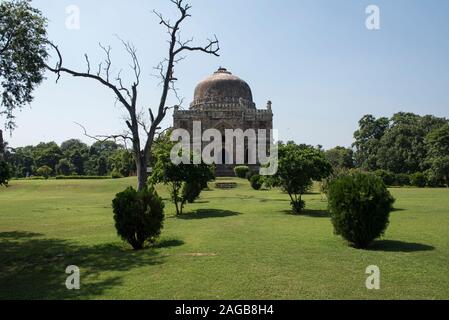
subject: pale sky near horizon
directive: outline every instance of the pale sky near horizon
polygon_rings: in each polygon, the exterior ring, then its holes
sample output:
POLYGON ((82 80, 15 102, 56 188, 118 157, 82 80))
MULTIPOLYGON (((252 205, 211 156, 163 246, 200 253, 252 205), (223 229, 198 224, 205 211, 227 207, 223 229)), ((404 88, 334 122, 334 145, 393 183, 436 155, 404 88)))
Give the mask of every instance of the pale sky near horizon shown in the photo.
MULTIPOLYGON (((363 115, 390 116, 397 111, 403 111, 449 117, 449 0, 421 0, 285 0, 281 1, 267 0, 191 0, 193 17, 187 21, 182 33, 186 39, 193 36, 198 44, 215 34, 221 42, 221 54, 219 58, 192 53, 176 68, 177 86, 185 99, 184 108, 188 108, 196 84, 222 65, 250 84, 258 108, 265 108, 267 100, 273 100, 274 127, 279 130, 279 138, 331 148, 338 145, 350 146, 359 120, 363 115), (365 27, 366 7, 372 3, 380 8, 380 30, 370 31, 365 27)), ((140 88, 140 107, 156 107, 161 91, 152 68, 164 57, 167 50, 166 34, 151 11, 156 9, 168 17, 176 17, 176 12, 169 0, 131 0, 127 1, 109 0, 88 1, 84 0, 33 0, 33 5, 40 9, 49 20, 49 38, 59 46, 64 56, 65 66, 79 70, 85 70, 84 54, 89 53, 92 66, 102 58, 98 43, 112 45, 113 71, 128 70, 129 60, 115 35, 135 43, 142 67, 142 84, 140 88), (66 9, 70 5, 77 5, 80 10, 80 30, 68 30, 65 25, 66 9)), ((122 119, 123 111, 114 105, 114 95, 107 89, 92 81, 72 78, 64 74, 57 85, 54 75, 48 74, 48 79, 35 91, 35 100, 29 108, 17 114, 18 127, 11 137, 5 137, 13 147, 52 141, 59 143, 70 138, 79 138, 88 143, 92 143, 74 122, 82 123, 91 134, 109 134, 121 132, 125 127, 122 119)), ((165 127, 172 125, 171 113, 164 122, 165 127)))

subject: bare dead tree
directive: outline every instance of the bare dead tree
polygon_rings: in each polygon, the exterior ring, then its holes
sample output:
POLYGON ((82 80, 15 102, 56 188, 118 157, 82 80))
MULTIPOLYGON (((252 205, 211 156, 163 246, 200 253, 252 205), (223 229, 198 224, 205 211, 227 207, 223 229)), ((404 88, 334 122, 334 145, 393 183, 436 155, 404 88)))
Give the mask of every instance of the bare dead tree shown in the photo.
POLYGON ((92 73, 89 57, 85 55, 87 67, 87 72, 80 72, 72 70, 63 66, 62 54, 56 45, 50 44, 57 53, 58 61, 55 67, 45 66, 57 75, 58 80, 63 72, 73 76, 94 80, 113 91, 118 102, 126 109, 128 116, 125 122, 129 132, 121 135, 97 136, 93 138, 106 140, 120 138, 131 141, 137 169, 138 183, 138 190, 142 190, 146 185, 148 176, 147 165, 151 157, 151 151, 156 135, 160 129, 160 125, 170 108, 167 104, 168 92, 173 92, 178 97, 175 85, 176 79, 174 75, 174 66, 184 59, 183 53, 196 51, 215 56, 219 56, 219 42, 216 37, 203 46, 191 46, 192 39, 185 41, 181 40, 180 33, 181 26, 186 19, 192 17, 189 13, 191 6, 182 0, 169 0, 178 8, 179 15, 176 22, 172 23, 159 12, 153 11, 167 31, 169 36, 169 48, 167 56, 156 68, 159 72, 162 88, 160 101, 155 113, 150 107, 146 115, 139 111, 138 104, 138 89, 140 82, 141 71, 136 48, 128 42, 121 40, 122 44, 131 58, 131 66, 134 76, 134 82, 129 88, 125 87, 121 75, 120 71, 116 77, 111 76, 111 47, 100 46, 105 55, 105 60, 98 65, 97 73, 92 73), (145 139, 141 141, 141 129, 143 130, 145 139))

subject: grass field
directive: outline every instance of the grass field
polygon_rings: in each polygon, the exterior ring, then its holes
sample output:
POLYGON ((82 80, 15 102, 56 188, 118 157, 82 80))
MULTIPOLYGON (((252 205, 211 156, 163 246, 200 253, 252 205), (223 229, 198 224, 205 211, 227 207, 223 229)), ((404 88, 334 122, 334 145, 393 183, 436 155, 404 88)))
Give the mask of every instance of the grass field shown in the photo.
MULTIPOLYGON (((290 215, 288 196, 277 190, 254 192, 245 180, 238 180, 238 189, 205 191, 197 203, 186 207, 186 216, 174 218, 174 207, 167 203, 165 227, 157 247, 134 253, 116 235, 112 218, 111 201, 114 195, 129 185, 134 185, 134 179, 117 180, 55 181, 13 181, 8 189, 0 189, 0 298, 39 299, 385 299, 449 299, 449 189, 391 189, 396 201, 390 225, 384 238, 376 242, 370 250, 362 251, 351 248, 335 235, 326 210, 326 202, 319 193, 306 195, 308 211, 304 216, 290 215), (76 264, 81 270, 81 291, 70 291, 65 288, 65 267, 76 264), (381 271, 381 290, 367 291, 365 268, 370 265, 378 265, 381 271)), ((168 195, 162 185, 158 190, 165 199, 168 195)))

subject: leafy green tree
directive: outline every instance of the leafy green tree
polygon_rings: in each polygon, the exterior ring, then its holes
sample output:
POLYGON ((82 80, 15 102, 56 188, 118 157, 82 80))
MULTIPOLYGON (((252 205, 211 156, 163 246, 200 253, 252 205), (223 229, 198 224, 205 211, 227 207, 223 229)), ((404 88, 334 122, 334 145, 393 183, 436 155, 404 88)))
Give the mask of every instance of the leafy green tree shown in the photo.
POLYGON ((131 151, 124 149, 119 149, 109 157, 108 162, 110 167, 110 171, 116 172, 122 176, 127 177, 131 175, 136 169, 133 153, 131 151))
POLYGON ((421 116, 411 113, 400 112, 393 115, 391 119, 383 118, 377 119, 370 115, 363 117, 359 124, 360 128, 355 132, 354 136, 356 140, 353 146, 357 149, 355 156, 357 166, 363 169, 373 171, 378 169, 382 169, 395 174, 412 174, 416 172, 422 172, 429 168, 430 165, 427 160, 429 150, 426 144, 426 137, 430 132, 443 126, 448 123, 448 119, 435 117, 430 115, 425 116, 421 116))
POLYGON ((40 84, 44 78, 45 62, 48 56, 46 48, 47 42, 47 32, 46 34, 47 21, 42 15, 40 11, 32 7, 29 0, 10 0, 0 2, 0 115, 6 115, 6 126, 11 130, 15 128, 14 117, 14 111, 21 108, 33 100, 32 94, 36 86, 40 84))
POLYGON ((56 173, 60 175, 67 176, 71 175, 73 170, 72 171, 72 167, 70 161, 66 159, 60 159, 57 165, 56 166, 56 173))
POLYGON ((426 161, 429 167, 432 172, 432 177, 437 181, 436 184, 439 184, 438 180, 439 181, 449 186, 449 125, 448 123, 432 131, 427 135, 426 140, 426 145, 428 149, 428 153, 426 161))
POLYGON ((280 143, 278 150, 278 170, 275 175, 267 177, 266 181, 269 186, 280 187, 289 194, 291 201, 292 208, 295 213, 301 213, 305 207, 305 203, 302 199, 302 195, 306 193, 312 185, 314 180, 319 181, 329 176, 332 172, 332 167, 327 160, 323 151, 312 146, 304 145, 298 145, 292 142, 286 144, 280 143))
POLYGON ((85 159, 83 155, 80 150, 74 150, 70 155, 70 161, 77 175, 84 175, 85 170, 84 169, 85 159))
POLYGON ((54 142, 50 142, 48 143, 39 143, 36 147, 32 148, 33 152, 33 156, 35 163, 36 167, 49 166, 54 172, 57 165, 59 161, 62 157, 61 151, 58 145, 54 142))
POLYGON ((445 125, 438 128, 432 131, 427 135, 426 140, 426 144, 428 148, 428 153, 429 157, 443 157, 449 155, 449 125, 447 122, 445 125))
POLYGON ((353 145, 356 150, 355 159, 357 167, 368 170, 374 170, 378 169, 377 160, 377 151, 379 147, 380 140, 389 126, 389 120, 385 117, 377 119, 372 115, 365 115, 359 122, 359 129, 354 134, 355 141, 353 145))
POLYGON ((36 173, 40 176, 45 177, 43 178, 48 179, 51 175, 53 171, 49 166, 44 165, 36 170, 36 173))
POLYGON ((113 141, 97 141, 90 147, 89 151, 89 155, 91 156, 95 156, 99 157, 100 156, 104 156, 108 158, 115 153, 118 149, 122 149, 122 147, 113 141))
POLYGON ((173 144, 174 143, 160 143, 153 149, 155 161, 152 174, 149 180, 152 184, 163 183, 169 186, 171 199, 175 206, 177 216, 182 215, 184 206, 188 202, 193 202, 199 195, 205 184, 214 179, 214 173, 213 166, 203 164, 184 164, 174 165, 170 158, 170 154, 173 144))
POLYGON ((103 176, 107 175, 108 171, 108 165, 107 158, 104 156, 100 156, 97 161, 97 175, 102 176, 103 176))
POLYGON ((426 150, 424 142, 425 136, 424 128, 421 125, 421 117, 411 113, 396 113, 390 121, 390 126, 381 139, 379 148, 377 152, 377 163, 380 168, 395 173, 403 173, 410 174, 421 170, 426 156, 426 150))
POLYGON ((326 158, 333 167, 334 172, 348 170, 354 168, 354 154, 353 150, 345 147, 338 146, 325 152, 326 158))
POLYGON ((430 169, 433 173, 433 175, 436 181, 440 182, 448 187, 449 187, 449 154, 448 156, 442 157, 433 158, 430 169))

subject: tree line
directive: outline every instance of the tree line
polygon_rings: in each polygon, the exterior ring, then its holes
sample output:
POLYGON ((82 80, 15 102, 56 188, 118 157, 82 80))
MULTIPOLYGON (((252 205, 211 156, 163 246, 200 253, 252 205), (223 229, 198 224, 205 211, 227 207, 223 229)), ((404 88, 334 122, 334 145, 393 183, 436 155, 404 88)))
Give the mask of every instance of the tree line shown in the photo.
POLYGON ((133 175, 136 169, 132 153, 123 146, 111 141, 98 141, 89 146, 77 139, 71 139, 64 142, 59 145, 56 142, 40 143, 34 146, 29 146, 14 148, 6 148, 5 159, 9 165, 10 173, 11 177, 22 178, 40 176, 46 177, 59 175, 64 176, 108 176, 121 177, 133 175))
POLYGON ((400 112, 395 114, 391 118, 383 117, 377 118, 372 115, 365 115, 359 122, 359 128, 354 134, 354 142, 351 148, 337 147, 326 152, 326 156, 336 171, 346 170, 355 168, 376 173, 389 185, 406 185, 413 184, 419 186, 449 186, 449 119, 428 115, 422 116, 411 113, 400 112))

